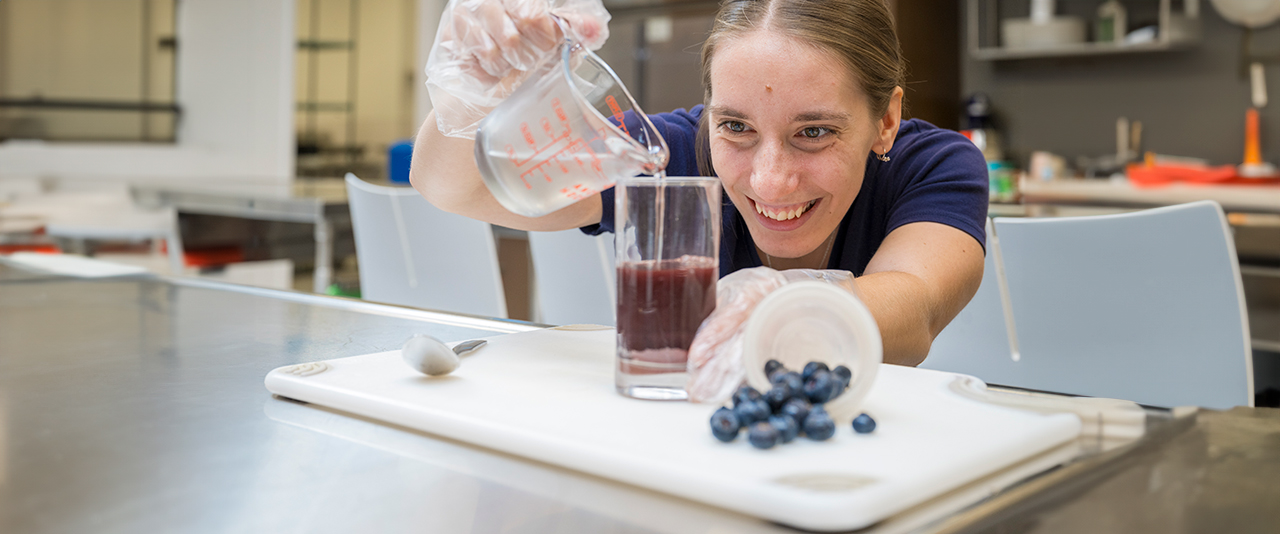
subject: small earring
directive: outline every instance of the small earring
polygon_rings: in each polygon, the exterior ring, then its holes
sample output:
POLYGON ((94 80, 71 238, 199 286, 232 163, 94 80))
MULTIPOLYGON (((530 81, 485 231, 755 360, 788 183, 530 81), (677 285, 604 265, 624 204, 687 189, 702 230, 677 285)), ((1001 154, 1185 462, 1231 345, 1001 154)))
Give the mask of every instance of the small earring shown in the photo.
POLYGON ((879 154, 875 157, 879 160, 883 162, 889 162, 891 157, 887 156, 887 151, 886 149, 885 153, 879 154))

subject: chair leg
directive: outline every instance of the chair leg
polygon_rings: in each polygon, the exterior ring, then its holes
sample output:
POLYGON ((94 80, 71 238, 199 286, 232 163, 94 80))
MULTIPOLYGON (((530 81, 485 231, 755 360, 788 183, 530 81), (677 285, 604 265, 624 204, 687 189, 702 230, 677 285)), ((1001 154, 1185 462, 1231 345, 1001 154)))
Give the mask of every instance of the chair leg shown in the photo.
POLYGON ((174 213, 169 231, 165 237, 169 261, 170 274, 173 276, 183 276, 184 261, 183 244, 181 237, 181 229, 179 223, 177 214, 174 213))

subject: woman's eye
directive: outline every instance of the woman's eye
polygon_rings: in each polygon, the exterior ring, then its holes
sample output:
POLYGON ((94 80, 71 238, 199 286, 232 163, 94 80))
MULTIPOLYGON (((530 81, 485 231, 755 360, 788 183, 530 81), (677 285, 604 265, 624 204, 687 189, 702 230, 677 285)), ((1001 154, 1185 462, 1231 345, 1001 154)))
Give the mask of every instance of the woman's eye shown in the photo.
POLYGON ((822 127, 807 127, 801 132, 804 137, 812 139, 816 139, 821 137, 831 131, 826 128, 822 127))
POLYGON ((742 122, 736 121, 726 121, 720 124, 724 128, 726 128, 732 132, 737 133, 741 133, 746 130, 746 126, 742 122))

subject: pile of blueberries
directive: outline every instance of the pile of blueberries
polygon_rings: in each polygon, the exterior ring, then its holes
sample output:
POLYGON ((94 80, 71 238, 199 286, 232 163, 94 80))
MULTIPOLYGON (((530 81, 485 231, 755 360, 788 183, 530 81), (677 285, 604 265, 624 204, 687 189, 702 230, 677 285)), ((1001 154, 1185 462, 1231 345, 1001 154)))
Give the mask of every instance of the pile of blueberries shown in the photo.
MULTIPOLYGON (((733 395, 731 407, 722 407, 713 414, 710 420, 713 436, 724 442, 734 441, 742 429, 747 429, 748 441, 756 448, 765 449, 794 440, 802 432, 810 439, 821 441, 832 438, 836 426, 824 407, 825 403, 838 397, 847 389, 852 377, 851 371, 843 365, 830 369, 823 362, 810 362, 798 373, 787 369, 777 360, 769 360, 765 365, 764 371, 773 387, 764 394, 746 384, 733 395)), ((853 429, 859 433, 869 433, 875 429, 875 421, 865 413, 853 420, 853 429)))

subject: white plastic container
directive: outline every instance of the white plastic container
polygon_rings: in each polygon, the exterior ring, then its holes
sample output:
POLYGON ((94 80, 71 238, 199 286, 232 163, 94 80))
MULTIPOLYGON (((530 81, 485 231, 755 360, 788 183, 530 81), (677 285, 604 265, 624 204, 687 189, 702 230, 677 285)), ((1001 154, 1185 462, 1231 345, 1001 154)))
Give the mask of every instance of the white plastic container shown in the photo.
POLYGON ((743 359, 749 385, 760 391, 767 391, 772 387, 764 373, 764 363, 771 359, 777 360, 790 370, 799 371, 810 361, 824 362, 830 369, 842 364, 850 369, 852 376, 848 390, 826 404, 826 410, 838 426, 847 425, 859 414, 862 402, 871 389, 883 359, 882 340, 877 326, 870 312, 863 303, 843 288, 822 281, 802 281, 788 284, 771 293, 756 306, 745 327, 743 342, 743 359))
POLYGON ((1086 25, 1083 18, 1068 16, 1057 16, 1040 23, 1031 18, 1010 18, 1002 21, 1002 35, 1004 47, 1011 50, 1034 49, 1049 49, 1086 42, 1086 25))

